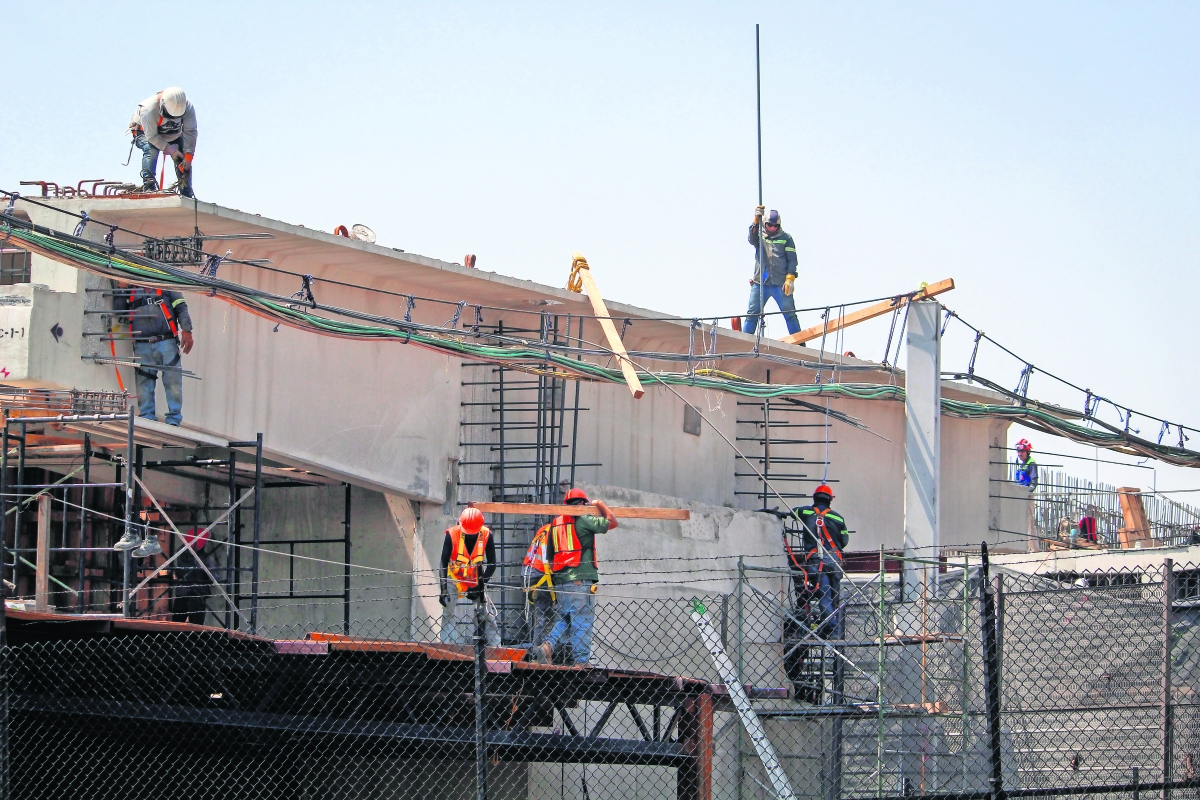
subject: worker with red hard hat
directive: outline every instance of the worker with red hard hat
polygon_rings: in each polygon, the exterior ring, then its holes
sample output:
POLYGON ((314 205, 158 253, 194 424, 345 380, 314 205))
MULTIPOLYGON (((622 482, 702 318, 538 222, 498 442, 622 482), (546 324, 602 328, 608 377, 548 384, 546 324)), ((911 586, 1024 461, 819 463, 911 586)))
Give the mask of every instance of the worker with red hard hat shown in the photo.
POLYGON ((1038 465, 1031 455, 1032 447, 1028 440, 1023 438, 1015 444, 1016 455, 1014 480, 1019 485, 1027 487, 1030 493, 1036 490, 1038 483, 1038 465))
MULTIPOLYGON (((546 557, 551 572, 555 596, 554 606, 557 619, 546 640, 538 647, 533 648, 532 655, 538 661, 551 662, 556 647, 565 640, 570 644, 573 663, 586 666, 590 660, 591 639, 595 616, 594 599, 599 576, 594 537, 617 528, 619 524, 612 512, 603 501, 597 500, 593 503, 602 515, 558 516, 552 522, 547 536, 546 557)), ((589 501, 584 490, 573 488, 564 495, 564 505, 587 505, 589 501)))
POLYGON ((209 548, 210 536, 206 529, 194 527, 184 532, 181 547, 188 550, 179 556, 169 573, 171 582, 169 608, 173 621, 200 625, 205 623, 211 591, 210 572, 215 576, 221 571, 213 548, 209 548))
POLYGON ((785 551, 792 569, 797 598, 803 601, 813 598, 818 599, 820 614, 820 635, 830 639, 840 633, 838 608, 840 604, 840 584, 844 569, 844 551, 849 542, 848 526, 844 517, 831 509, 834 492, 828 484, 823 483, 814 490, 812 505, 794 509, 794 513, 799 523, 794 530, 784 530, 785 551))
MULTIPOLYGON (((474 640, 474 601, 483 598, 487 581, 492 577, 497 565, 496 549, 490 530, 484 523, 483 512, 469 505, 460 513, 458 524, 446 530, 440 562, 441 572, 439 601, 443 607, 441 641, 450 644, 469 644, 474 640)), ((498 627, 489 612, 487 627, 487 643, 493 647, 499 644, 498 627)))

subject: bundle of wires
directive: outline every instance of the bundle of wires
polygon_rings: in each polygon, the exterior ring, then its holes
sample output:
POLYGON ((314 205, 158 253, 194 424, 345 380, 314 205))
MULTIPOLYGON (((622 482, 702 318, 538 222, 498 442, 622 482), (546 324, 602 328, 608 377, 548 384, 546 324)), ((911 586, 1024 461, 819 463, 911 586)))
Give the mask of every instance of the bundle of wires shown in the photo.
MULTIPOLYGON (((625 382, 620 370, 588 359, 611 359, 615 354, 606 348, 530 340, 503 334, 429 325, 317 303, 310 292, 286 297, 148 259, 141 255, 40 226, 7 214, 0 214, 0 239, 53 260, 106 277, 143 286, 206 294, 276 323, 328 336, 373 341, 396 341, 450 355, 493 363, 517 370, 560 378, 615 383, 625 382)), ((955 417, 1005 419, 1079 442, 1133 455, 1149 456, 1174 465, 1200 467, 1200 453, 1148 441, 1089 416, 1023 398, 1015 405, 973 403, 942 398, 942 412, 955 417)), ((754 398, 838 397, 861 400, 905 400, 904 388, 889 384, 859 383, 765 384, 717 369, 691 369, 685 373, 650 369, 634 364, 645 384, 684 385, 754 398)), ((631 355, 662 361, 715 361, 713 354, 695 357, 677 353, 635 353, 631 355)), ((771 359, 807 368, 832 366, 774 355, 771 359)), ((855 427, 866 428, 850 415, 835 412, 831 416, 855 427)))

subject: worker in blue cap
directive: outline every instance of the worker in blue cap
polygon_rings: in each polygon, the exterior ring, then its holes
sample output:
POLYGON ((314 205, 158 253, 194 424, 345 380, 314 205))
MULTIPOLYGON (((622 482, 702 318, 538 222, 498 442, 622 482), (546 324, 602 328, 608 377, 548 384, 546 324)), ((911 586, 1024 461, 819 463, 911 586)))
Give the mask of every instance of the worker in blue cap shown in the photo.
POLYGON ((800 330, 793 297, 795 279, 797 275, 797 254, 793 238, 782 229, 778 210, 771 210, 763 223, 764 207, 758 206, 756 210, 753 222, 749 230, 748 242, 755 248, 756 262, 755 276, 751 281, 752 288, 744 331, 754 334, 767 300, 773 298, 784 317, 790 334, 795 334, 800 330), (765 260, 765 270, 759 260, 765 260))

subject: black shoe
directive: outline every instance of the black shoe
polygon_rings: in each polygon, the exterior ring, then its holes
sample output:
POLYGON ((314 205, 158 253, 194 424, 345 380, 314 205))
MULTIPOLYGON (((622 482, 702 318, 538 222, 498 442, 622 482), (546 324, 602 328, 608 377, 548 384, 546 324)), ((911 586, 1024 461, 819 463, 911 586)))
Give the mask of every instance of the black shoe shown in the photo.
POLYGON ((155 193, 159 191, 159 188, 156 180, 152 178, 151 179, 144 181, 141 187, 139 187, 138 191, 144 193, 155 193))

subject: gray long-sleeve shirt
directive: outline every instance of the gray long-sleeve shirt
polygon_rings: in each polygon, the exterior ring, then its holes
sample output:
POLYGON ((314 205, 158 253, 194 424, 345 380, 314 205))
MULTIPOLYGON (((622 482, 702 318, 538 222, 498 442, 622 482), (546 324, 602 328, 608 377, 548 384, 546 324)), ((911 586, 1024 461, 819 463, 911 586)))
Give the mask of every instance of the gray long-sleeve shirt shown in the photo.
POLYGON ((178 118, 171 118, 162 113, 161 92, 142 101, 133 115, 131 122, 131 128, 141 127, 148 141, 161 151, 165 149, 167 145, 180 139, 179 146, 185 154, 194 154, 198 135, 197 118, 193 105, 188 101, 183 115, 178 118))
MULTIPOLYGON (((781 229, 774 234, 764 231, 763 248, 768 269, 766 276, 765 284, 774 286, 783 285, 787 275, 797 276, 798 261, 795 244, 791 236, 781 229)), ((756 268, 755 279, 758 280, 758 246, 759 242, 758 225, 752 224, 749 229, 748 241, 755 249, 756 268)))
POLYGON ((192 323, 186 302, 179 292, 163 290, 160 295, 158 290, 140 287, 124 289, 116 289, 113 299, 113 309, 119 311, 132 310, 131 320, 134 336, 138 338, 167 337, 176 335, 168 323, 164 307, 176 322, 178 330, 192 332, 192 323))

